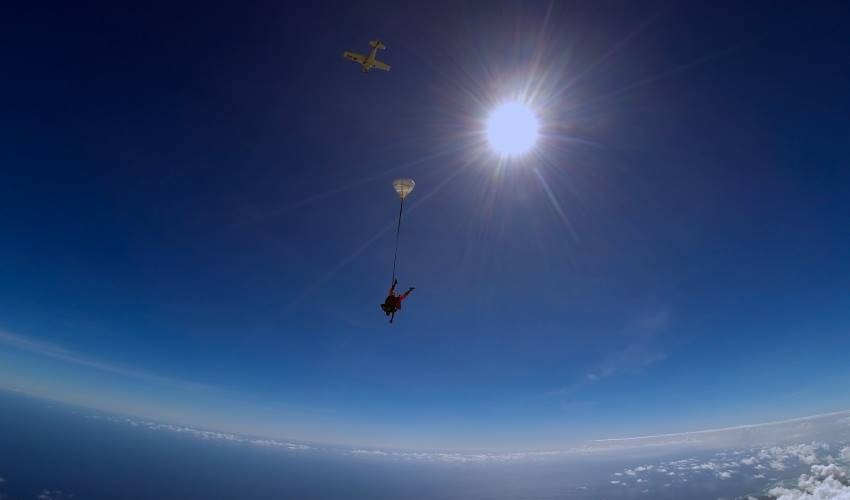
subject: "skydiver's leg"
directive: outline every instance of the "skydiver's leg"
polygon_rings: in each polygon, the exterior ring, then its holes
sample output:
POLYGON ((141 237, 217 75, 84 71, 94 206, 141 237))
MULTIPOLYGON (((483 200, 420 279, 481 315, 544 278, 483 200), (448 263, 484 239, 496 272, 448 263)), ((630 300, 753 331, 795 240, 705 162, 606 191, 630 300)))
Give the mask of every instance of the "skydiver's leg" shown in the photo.
POLYGON ((390 314, 390 318, 389 323, 393 323, 395 312, 396 311, 392 311, 390 314))

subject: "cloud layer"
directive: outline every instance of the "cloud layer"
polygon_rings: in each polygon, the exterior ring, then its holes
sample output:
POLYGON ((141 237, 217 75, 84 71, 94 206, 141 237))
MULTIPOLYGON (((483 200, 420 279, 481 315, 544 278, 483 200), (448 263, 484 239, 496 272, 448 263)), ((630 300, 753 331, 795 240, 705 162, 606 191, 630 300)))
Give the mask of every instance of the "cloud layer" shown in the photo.
POLYGON ((457 463, 503 463, 589 456, 643 454, 650 451, 737 449, 734 459, 726 456, 728 452, 718 452, 718 459, 698 463, 691 459, 628 469, 619 474, 625 479, 637 479, 647 471, 661 472, 672 478, 682 472, 709 472, 719 479, 731 479, 741 467, 752 469, 755 475, 765 470, 783 471, 791 464, 813 465, 825 459, 824 453, 838 454, 850 461, 850 447, 831 451, 824 441, 816 441, 824 435, 850 437, 850 424, 846 423, 849 411, 780 421, 682 433, 598 440, 563 449, 504 452, 472 452, 420 451, 367 448, 349 448, 247 436, 125 417, 95 415, 88 417, 150 430, 172 432, 206 440, 218 440, 286 450, 293 452, 332 453, 364 458, 378 458, 401 461, 457 463), (740 448, 747 444, 751 448, 740 448))

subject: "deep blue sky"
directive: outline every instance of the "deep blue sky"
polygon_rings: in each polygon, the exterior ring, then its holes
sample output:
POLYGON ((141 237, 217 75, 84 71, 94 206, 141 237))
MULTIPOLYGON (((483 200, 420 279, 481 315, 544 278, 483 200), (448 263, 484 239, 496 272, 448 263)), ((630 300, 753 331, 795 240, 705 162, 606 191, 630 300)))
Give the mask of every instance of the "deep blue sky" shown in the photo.
POLYGON ((622 3, 302 3, 295 9, 269 4, 117 5, 3 7, 0 163, 0 385, 96 407, 215 428, 307 440, 413 447, 480 448, 553 447, 585 439, 683 430, 787 417, 850 407, 845 345, 850 325, 850 159, 850 73, 846 5, 622 3), (533 155, 503 164, 481 145, 482 120, 496 103, 521 93, 529 88, 545 133, 533 155), (418 180, 402 233, 400 281, 417 289, 391 327, 377 307, 389 282, 396 201, 389 182, 400 175, 418 180), (365 50, 374 37, 385 41, 392 72, 363 74, 340 53, 365 50))

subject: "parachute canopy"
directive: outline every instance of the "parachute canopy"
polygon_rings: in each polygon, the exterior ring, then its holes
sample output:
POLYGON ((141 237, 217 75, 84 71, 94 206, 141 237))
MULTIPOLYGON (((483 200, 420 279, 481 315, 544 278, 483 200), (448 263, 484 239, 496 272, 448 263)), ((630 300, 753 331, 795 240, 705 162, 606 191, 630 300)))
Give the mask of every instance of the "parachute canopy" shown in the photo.
POLYGON ((399 196, 402 200, 411 193, 415 186, 415 183, 413 179, 397 179, 393 181, 393 186, 395 190, 399 196))

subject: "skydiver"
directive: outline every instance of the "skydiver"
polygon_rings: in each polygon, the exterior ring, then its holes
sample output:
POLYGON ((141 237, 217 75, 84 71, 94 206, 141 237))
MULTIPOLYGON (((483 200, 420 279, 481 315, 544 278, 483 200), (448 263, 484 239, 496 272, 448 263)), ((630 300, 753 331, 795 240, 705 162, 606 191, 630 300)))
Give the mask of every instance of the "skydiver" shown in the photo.
POLYGON ((394 280, 388 292, 388 295, 384 303, 380 305, 381 308, 390 319, 389 322, 392 323, 394 318, 395 313, 401 309, 402 302, 416 287, 410 287, 407 291, 400 295, 396 294, 395 289, 397 285, 397 280, 394 280))

